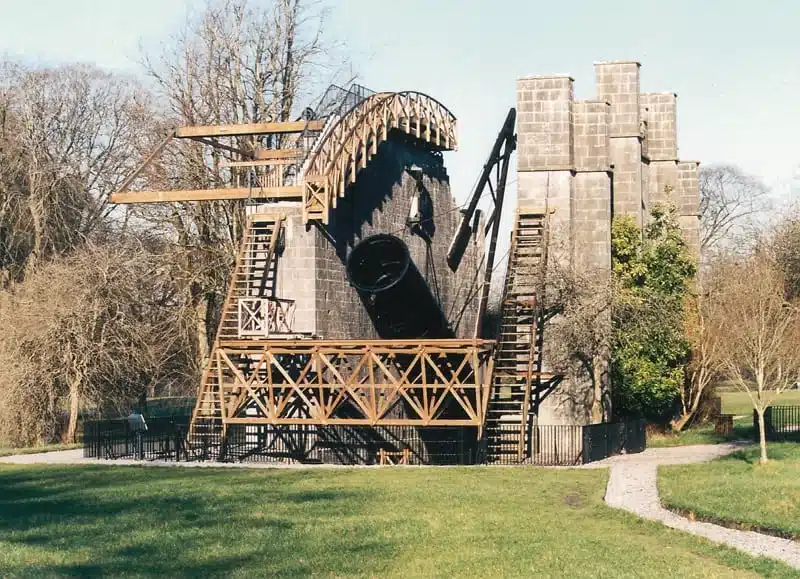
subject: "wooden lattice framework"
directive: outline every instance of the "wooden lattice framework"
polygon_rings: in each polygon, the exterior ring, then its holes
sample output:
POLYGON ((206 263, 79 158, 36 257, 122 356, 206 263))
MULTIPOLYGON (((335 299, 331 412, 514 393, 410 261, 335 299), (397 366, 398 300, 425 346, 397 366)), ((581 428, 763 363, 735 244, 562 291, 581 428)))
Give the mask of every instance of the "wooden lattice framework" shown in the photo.
POLYGON ((223 424, 273 424, 459 426, 483 427, 491 381, 493 342, 477 340, 306 340, 223 341, 215 350, 210 370, 216 373, 216 396, 223 424))
POLYGON ((378 145, 387 139, 391 130, 401 131, 439 150, 455 150, 457 146, 456 118, 445 106, 431 97, 419 92, 381 92, 366 98, 340 119, 327 131, 323 131, 319 145, 315 146, 304 169, 303 213, 305 221, 318 220, 327 223, 330 210, 336 207, 338 197, 343 196, 347 185, 355 182, 359 169, 365 168, 369 159, 377 153, 378 145))
POLYGON ((272 297, 238 298, 238 337, 243 338, 247 337, 266 338, 279 334, 289 335, 293 333, 293 324, 295 309, 295 301, 291 300, 272 297))

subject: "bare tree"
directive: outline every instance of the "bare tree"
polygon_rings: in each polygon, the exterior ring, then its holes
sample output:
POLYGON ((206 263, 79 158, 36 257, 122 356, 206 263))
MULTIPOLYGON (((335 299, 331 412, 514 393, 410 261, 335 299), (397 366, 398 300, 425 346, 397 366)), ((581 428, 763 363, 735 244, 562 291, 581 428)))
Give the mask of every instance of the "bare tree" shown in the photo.
POLYGON ((612 278, 609 271, 596 269, 564 267, 552 261, 548 268, 548 298, 547 309, 551 312, 558 312, 560 316, 551 323, 552 333, 549 342, 553 365, 568 373, 570 368, 591 383, 591 418, 593 423, 602 422, 611 418, 611 405, 609 393, 609 367, 612 335, 611 316, 614 295, 612 278))
POLYGON ((191 353, 175 320, 175 289, 169 267, 162 265, 162 256, 119 238, 115 244, 98 247, 89 244, 65 258, 57 258, 42 265, 9 292, 0 293, 0 325, 5 330, 0 338, 0 420, 4 436, 19 444, 54 440, 59 434, 60 417, 66 413, 65 441, 74 441, 79 409, 87 405, 118 404, 146 390, 153 394, 158 386, 186 383, 187 353, 191 353))
POLYGON ((701 255, 738 234, 739 230, 747 225, 749 219, 769 209, 770 203, 768 196, 769 190, 759 179, 745 173, 733 165, 721 164, 700 168, 700 175, 701 255))
MULTIPOLYGON (((298 104, 334 78, 342 62, 336 58, 335 46, 324 38, 324 12, 301 0, 273 0, 258 3, 245 0, 208 0, 204 11, 171 40, 158 55, 146 55, 143 63, 147 74, 155 83, 162 107, 160 120, 153 128, 180 125, 246 123, 292 120, 297 114, 298 104)), ((206 356, 211 342, 225 286, 241 235, 244 219, 244 202, 207 202, 131 209, 138 220, 171 236, 181 250, 179 278, 184 299, 190 306, 197 350, 201 359, 206 356)), ((146 176, 149 186, 160 188, 206 188, 224 186, 221 162, 240 159, 237 153, 206 146, 196 142, 180 142, 170 149, 146 176)), ((249 151, 258 146, 272 147, 281 146, 274 135, 260 137, 237 137, 232 149, 249 151)))
POLYGON ((757 414, 760 432, 760 462, 767 462, 764 414, 781 393, 797 381, 800 374, 800 312, 795 304, 788 302, 785 297, 785 281, 778 266, 765 251, 760 251, 745 259, 728 263, 721 267, 719 283, 713 297, 717 304, 713 330, 720 338, 720 357, 723 369, 738 389, 747 394, 757 414))
POLYGON ((774 236, 769 245, 772 252, 785 278, 788 298, 793 299, 800 298, 800 217, 794 212, 775 225, 774 236))
POLYGON ((721 334, 715 324, 721 314, 715 301, 698 285, 698 294, 687 300, 686 309, 686 333, 691 346, 691 355, 686 370, 686 378, 680 393, 681 414, 671 422, 672 431, 681 431, 694 419, 711 384, 721 375, 723 368, 721 353, 721 334))
POLYGON ((30 69, 8 63, 0 66, 0 275, 0 282, 8 283, 34 271, 42 259, 69 251, 108 225, 108 194, 115 190, 126 174, 138 162, 137 145, 141 120, 147 117, 148 98, 134 81, 116 76, 87 65, 71 65, 52 68, 30 69))

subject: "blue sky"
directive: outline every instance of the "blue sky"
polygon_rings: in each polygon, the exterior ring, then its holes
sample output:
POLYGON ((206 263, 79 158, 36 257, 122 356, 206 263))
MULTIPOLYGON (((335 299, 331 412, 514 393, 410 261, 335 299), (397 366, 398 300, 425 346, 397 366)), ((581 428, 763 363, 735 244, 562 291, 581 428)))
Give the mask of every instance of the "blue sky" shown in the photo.
MULTIPOLYGON (((675 91, 678 95, 679 156, 708 163, 731 162, 765 179, 778 198, 800 200, 800 37, 796 29, 800 16, 798 0, 731 0, 613 1, 574 0, 559 3, 530 0, 330 0, 330 36, 344 41, 362 83, 377 90, 418 90, 431 94, 448 106, 459 119, 460 151, 446 154, 455 196, 466 198, 505 115, 514 102, 515 79, 522 75, 568 73, 576 79, 576 98, 593 98, 593 61, 637 58, 642 64, 642 91, 675 91)), ((200 0, 0 0, 0 56, 51 61, 90 61, 109 68, 135 70, 140 44, 152 46, 182 24, 188 13, 201 5, 200 0)))

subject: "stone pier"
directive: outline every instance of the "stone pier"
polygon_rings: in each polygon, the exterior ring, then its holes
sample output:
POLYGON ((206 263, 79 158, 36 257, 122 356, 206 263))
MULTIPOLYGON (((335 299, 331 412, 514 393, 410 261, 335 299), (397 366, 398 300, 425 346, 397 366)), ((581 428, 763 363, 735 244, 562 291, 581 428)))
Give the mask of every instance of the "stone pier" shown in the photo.
MULTIPOLYGON (((640 226, 646 222, 653 205, 669 201, 677 206, 682 232, 694 254, 699 257, 699 162, 679 160, 677 141, 677 95, 672 92, 642 93, 640 89, 640 63, 635 61, 595 62, 596 99, 575 100, 572 76, 562 75, 521 77, 517 82, 518 136, 518 203, 551 209, 549 259, 592 275, 608 273, 611 267, 611 220, 616 215, 630 215, 640 226)), ((592 380, 576 368, 572 368, 565 383, 542 404, 539 413, 540 423, 587 423, 591 421, 592 380)), ((545 348, 544 369, 562 370, 553 367, 545 348)))

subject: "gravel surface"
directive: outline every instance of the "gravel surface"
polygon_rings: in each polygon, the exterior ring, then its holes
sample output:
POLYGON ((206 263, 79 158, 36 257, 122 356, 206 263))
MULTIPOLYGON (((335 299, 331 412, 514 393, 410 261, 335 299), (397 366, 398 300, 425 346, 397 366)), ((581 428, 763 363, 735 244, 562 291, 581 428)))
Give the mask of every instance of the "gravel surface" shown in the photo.
POLYGON ((44 453, 16 455, 0 457, 0 463, 24 465, 43 464, 58 464, 108 466, 168 467, 193 468, 234 468, 257 469, 275 469, 288 468, 292 469, 343 468, 359 468, 339 465, 325 464, 306 464, 260 463, 225 463, 213 461, 183 462, 151 460, 142 461, 130 459, 114 459, 106 460, 83 457, 83 448, 65 451, 56 451, 44 453))
POLYGON ((742 446, 737 444, 720 444, 651 449, 639 454, 615 457, 588 466, 596 467, 610 466, 610 474, 605 499, 610 506, 626 510, 644 518, 660 522, 669 527, 704 537, 715 542, 722 543, 756 556, 764 556, 779 560, 800 570, 800 544, 790 540, 753 532, 736 530, 705 522, 693 521, 664 509, 660 504, 657 487, 657 469, 659 465, 703 462, 731 453, 742 446))

